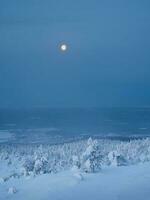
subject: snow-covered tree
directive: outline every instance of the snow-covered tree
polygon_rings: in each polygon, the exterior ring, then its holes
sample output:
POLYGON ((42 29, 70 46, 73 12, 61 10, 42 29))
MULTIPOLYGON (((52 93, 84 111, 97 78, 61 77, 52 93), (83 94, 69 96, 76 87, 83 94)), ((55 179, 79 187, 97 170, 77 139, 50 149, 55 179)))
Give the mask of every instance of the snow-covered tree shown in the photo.
POLYGON ((110 153, 109 151, 108 158, 110 162, 110 165, 115 166, 123 166, 127 165, 127 162, 125 158, 120 154, 116 151, 111 151, 110 153))
POLYGON ((83 171, 88 173, 91 172, 98 172, 101 168, 101 164, 102 156, 100 152, 97 140, 92 140, 92 138, 89 138, 87 142, 87 146, 85 152, 82 154, 81 159, 81 167, 83 171))
POLYGON ((24 158, 24 159, 21 169, 22 174, 26 176, 30 174, 29 173, 33 171, 34 167, 34 159, 33 161, 32 157, 28 157, 30 158, 24 158))
POLYGON ((80 169, 81 165, 80 160, 78 156, 73 156, 72 159, 72 169, 71 169, 75 178, 79 181, 82 181, 83 180, 83 176, 81 170, 80 169))
POLYGON ((78 156, 72 156, 72 170, 76 170, 80 169, 81 165, 80 160, 78 156))
POLYGON ((48 162, 46 158, 46 157, 43 156, 35 160, 34 167, 34 173, 37 174, 43 174, 47 172, 48 170, 48 162))

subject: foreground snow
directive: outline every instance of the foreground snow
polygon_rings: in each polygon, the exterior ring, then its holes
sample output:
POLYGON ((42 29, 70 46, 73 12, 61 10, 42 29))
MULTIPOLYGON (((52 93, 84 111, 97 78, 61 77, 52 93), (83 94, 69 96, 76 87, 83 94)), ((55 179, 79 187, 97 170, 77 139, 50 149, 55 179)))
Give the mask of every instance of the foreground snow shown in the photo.
POLYGON ((0 144, 0 200, 12 199, 13 200, 51 200, 74 200, 78 199, 95 200, 134 200, 150 200, 150 177, 149 173, 150 169, 150 138, 126 141, 108 140, 94 140, 90 138, 87 140, 57 145, 35 145, 29 144, 23 145, 12 144, 14 145, 4 144, 0 144))
POLYGON ((114 167, 106 167, 101 170, 101 172, 93 174, 82 174, 83 180, 78 176, 77 176, 70 170, 62 172, 55 174, 45 174, 34 177, 30 177, 13 178, 6 182, 0 184, 0 199, 3 200, 9 199, 16 200, 34 200, 32 199, 41 200, 77 200, 75 199, 82 200, 84 199, 89 200, 95 199, 93 200, 134 200, 132 199, 141 200, 150 200, 150 173, 149 175, 150 167, 150 162, 144 163, 130 166, 114 167), (15 191, 13 194, 13 190, 15 191))

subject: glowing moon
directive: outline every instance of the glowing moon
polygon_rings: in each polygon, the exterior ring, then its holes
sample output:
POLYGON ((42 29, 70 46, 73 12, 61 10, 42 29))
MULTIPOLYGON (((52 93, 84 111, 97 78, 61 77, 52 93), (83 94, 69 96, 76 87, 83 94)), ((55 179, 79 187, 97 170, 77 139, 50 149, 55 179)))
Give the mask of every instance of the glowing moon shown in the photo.
POLYGON ((67 45, 66 44, 62 44, 60 47, 61 52, 62 51, 66 51, 67 49, 67 45))

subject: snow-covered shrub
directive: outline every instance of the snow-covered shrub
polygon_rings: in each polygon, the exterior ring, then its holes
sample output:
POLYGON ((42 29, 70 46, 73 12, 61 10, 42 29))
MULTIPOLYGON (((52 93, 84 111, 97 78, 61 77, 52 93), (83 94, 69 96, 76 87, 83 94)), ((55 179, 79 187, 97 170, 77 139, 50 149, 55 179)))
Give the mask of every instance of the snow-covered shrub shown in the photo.
POLYGON ((30 174, 29 173, 33 171, 35 162, 34 161, 32 158, 32 157, 28 158, 25 158, 21 168, 21 172, 24 173, 22 174, 26 176, 30 174))
POLYGON ((37 161, 36 159, 34 166, 34 170, 35 174, 41 174, 43 169, 41 168, 43 168, 43 164, 41 160, 39 158, 37 161))
POLYGON ((127 165, 127 162, 123 156, 116 151, 111 151, 110 153, 109 151, 108 158, 110 162, 110 165, 115 166, 123 166, 127 165))
POLYGON ((73 156, 72 159, 72 168, 71 169, 73 173, 73 175, 78 181, 82 181, 83 180, 83 176, 81 170, 80 171, 81 165, 80 160, 78 156, 73 156))
POLYGON ((14 187, 10 187, 8 190, 8 194, 15 194, 17 191, 18 190, 14 187))
POLYGON ((48 170, 48 162, 46 158, 44 157, 42 157, 40 158, 36 160, 35 159, 34 168, 34 173, 37 174, 43 174, 47 172, 48 170))
POLYGON ((72 170, 79 170, 81 166, 81 164, 78 156, 72 156, 72 170))
POLYGON ((101 165, 102 155, 100 153, 98 144, 97 140, 92 140, 92 138, 89 138, 87 142, 87 147, 84 153, 82 154, 81 159, 81 167, 84 172, 97 172, 101 169, 101 165))

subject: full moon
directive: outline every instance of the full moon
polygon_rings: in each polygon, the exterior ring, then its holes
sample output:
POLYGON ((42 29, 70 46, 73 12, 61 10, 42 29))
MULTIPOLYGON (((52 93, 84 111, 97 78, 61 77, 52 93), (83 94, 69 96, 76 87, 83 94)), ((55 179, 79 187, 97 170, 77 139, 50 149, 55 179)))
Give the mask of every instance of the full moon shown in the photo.
POLYGON ((62 51, 66 51, 67 49, 67 45, 66 44, 62 44, 60 47, 61 52, 62 51))

